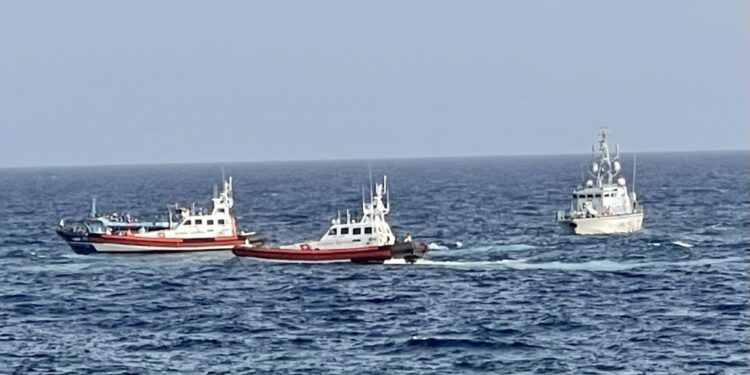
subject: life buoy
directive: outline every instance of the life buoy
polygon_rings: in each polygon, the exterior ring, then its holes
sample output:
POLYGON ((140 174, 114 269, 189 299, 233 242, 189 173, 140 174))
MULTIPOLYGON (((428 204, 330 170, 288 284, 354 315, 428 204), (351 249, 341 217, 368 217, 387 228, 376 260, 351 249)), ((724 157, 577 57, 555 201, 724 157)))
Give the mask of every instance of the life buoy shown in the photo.
POLYGON ((165 233, 161 232, 159 232, 158 237, 163 238, 165 237, 165 233))
POLYGON ((310 246, 307 244, 302 244, 300 245, 301 249, 301 250, 305 250, 307 251, 311 250, 310 246))

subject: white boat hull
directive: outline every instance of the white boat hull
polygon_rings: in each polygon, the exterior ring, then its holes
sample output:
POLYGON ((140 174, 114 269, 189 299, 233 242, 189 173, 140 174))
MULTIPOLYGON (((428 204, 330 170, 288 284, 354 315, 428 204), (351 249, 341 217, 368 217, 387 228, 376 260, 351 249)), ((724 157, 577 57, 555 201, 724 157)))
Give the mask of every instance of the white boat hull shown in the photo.
POLYGON ((151 252, 160 253, 175 253, 186 252, 209 251, 228 251, 232 249, 233 245, 222 244, 218 245, 194 246, 175 247, 173 246, 151 246, 135 245, 115 243, 89 243, 95 250, 95 252, 104 253, 147 253, 151 252))
POLYGON ((595 217, 597 218, 584 218, 560 220, 558 222, 563 229, 569 233, 580 235, 622 234, 633 233, 641 230, 643 222, 643 212, 638 213, 622 215, 595 217))

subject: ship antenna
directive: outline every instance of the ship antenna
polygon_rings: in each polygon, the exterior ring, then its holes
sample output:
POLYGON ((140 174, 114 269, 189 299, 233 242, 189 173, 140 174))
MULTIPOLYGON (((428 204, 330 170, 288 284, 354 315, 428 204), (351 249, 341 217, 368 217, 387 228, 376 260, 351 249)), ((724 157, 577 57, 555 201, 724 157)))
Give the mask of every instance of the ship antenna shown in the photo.
POLYGON ((635 192, 636 172, 636 166, 637 158, 637 154, 634 154, 633 174, 632 183, 632 192, 635 192))
POLYGON ((580 170, 581 182, 584 183, 585 183, 584 166, 585 165, 580 165, 580 170))
POLYGON ((370 191, 370 195, 371 201, 373 198, 373 185, 372 172, 371 163, 368 162, 369 181, 370 191))
POLYGON ((384 188, 386 195, 386 209, 389 210, 390 208, 389 190, 387 187, 387 176, 384 176, 384 188))
POLYGON ((222 181, 223 183, 226 179, 225 178, 225 170, 224 166, 221 167, 222 177, 222 181))

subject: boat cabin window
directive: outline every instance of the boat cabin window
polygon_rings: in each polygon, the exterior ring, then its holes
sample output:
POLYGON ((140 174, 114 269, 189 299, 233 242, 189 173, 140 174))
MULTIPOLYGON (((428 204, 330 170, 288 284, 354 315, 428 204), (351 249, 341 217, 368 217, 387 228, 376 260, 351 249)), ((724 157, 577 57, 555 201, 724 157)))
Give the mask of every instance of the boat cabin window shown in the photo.
POLYGON ((220 213, 225 213, 225 209, 223 208, 219 208, 218 211, 220 213))
POLYGON ((202 219, 196 219, 195 222, 196 225, 202 225, 202 219))
POLYGON ((188 220, 184 222, 183 225, 188 226, 192 225, 191 224, 191 220, 188 220))
POLYGON ((589 198, 593 198, 593 195, 591 194, 589 194, 585 197, 589 198))
POLYGON ((223 219, 219 219, 218 222, 219 225, 223 225, 225 224, 225 220, 223 219))
POLYGON ((337 230, 336 228, 332 228, 329 232, 328 234, 331 235, 335 235, 337 234, 337 230))
POLYGON ((360 235, 361 233, 361 228, 354 228, 352 229, 353 233, 351 234, 356 235, 360 235))
POLYGON ((594 196, 597 198, 601 198, 601 194, 595 194, 594 196))
POLYGON ((207 225, 214 225, 214 220, 207 220, 207 225))
POLYGON ((367 234, 372 234, 372 227, 365 227, 364 229, 364 233, 367 234))
POLYGON ((341 228, 340 234, 343 235, 348 235, 349 233, 349 229, 348 227, 345 227, 341 228))

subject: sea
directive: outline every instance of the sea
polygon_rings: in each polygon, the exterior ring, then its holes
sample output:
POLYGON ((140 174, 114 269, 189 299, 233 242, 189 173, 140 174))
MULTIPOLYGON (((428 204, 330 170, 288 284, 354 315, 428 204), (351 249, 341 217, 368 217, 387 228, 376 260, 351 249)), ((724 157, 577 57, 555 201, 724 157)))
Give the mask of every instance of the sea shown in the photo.
MULTIPOLYGON (((631 235, 577 236, 562 233, 556 223, 555 211, 565 209, 590 159, 585 155, 245 163, 0 169, 0 373, 235 374, 562 374, 631 373, 747 374, 750 354, 748 263, 750 252, 750 153, 739 152, 637 154, 636 192, 645 211, 644 230, 631 235), (178 201, 208 206, 214 185, 221 183, 222 173, 233 177, 237 221, 242 228, 265 232, 272 243, 294 242, 321 235, 337 212, 358 215, 370 182, 387 174, 392 208, 389 218, 396 234, 429 244, 430 252, 415 264, 391 261, 381 265, 335 264, 279 264, 234 257, 231 252, 160 255, 77 255, 54 233, 60 218, 79 219, 87 214, 94 196, 100 211, 116 211, 150 219, 178 201)), ((633 154, 621 158, 628 184, 632 184, 633 154)))

